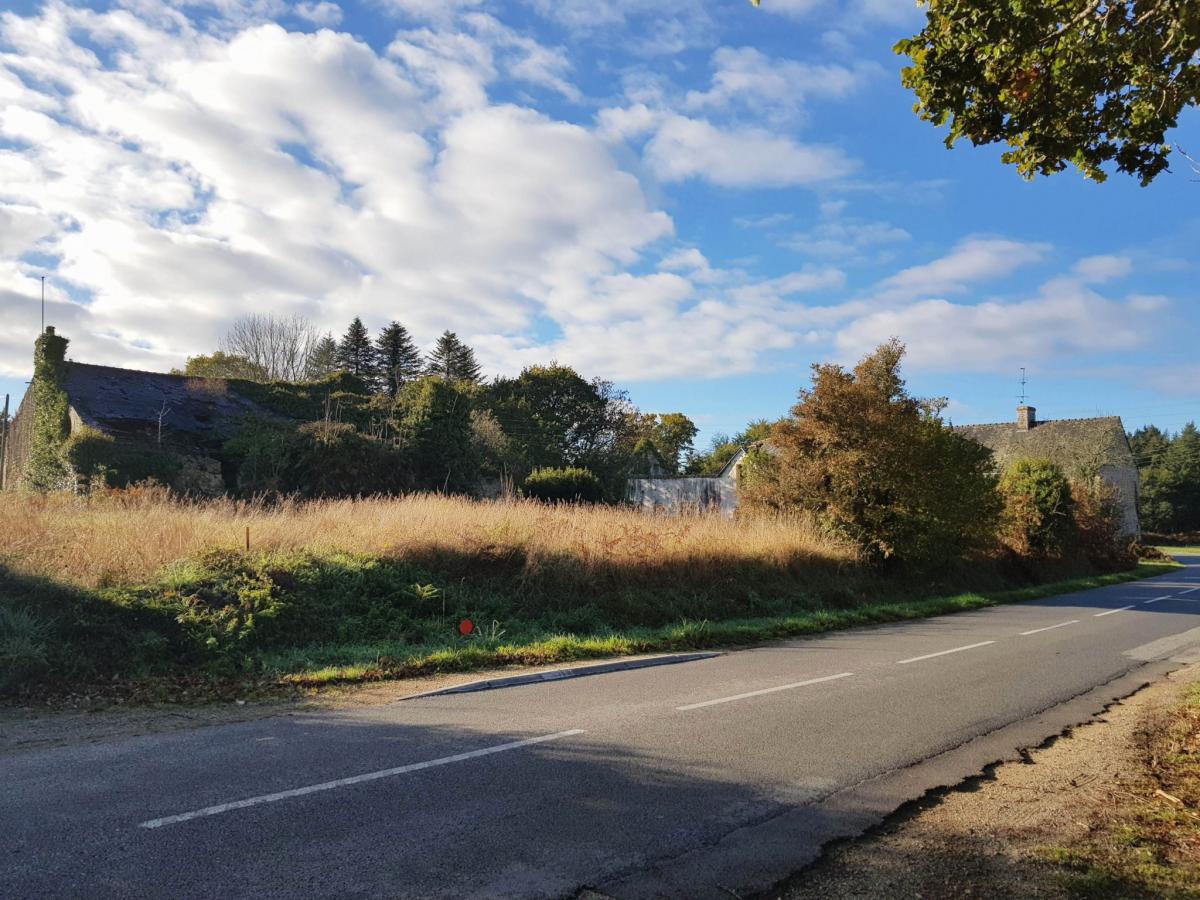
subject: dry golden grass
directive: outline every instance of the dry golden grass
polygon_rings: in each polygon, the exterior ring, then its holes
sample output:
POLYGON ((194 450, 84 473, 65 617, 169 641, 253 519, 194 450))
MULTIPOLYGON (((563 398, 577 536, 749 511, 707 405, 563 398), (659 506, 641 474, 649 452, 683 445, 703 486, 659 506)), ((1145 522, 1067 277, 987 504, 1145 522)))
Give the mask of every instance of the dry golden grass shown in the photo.
POLYGON ((627 508, 547 505, 523 500, 481 501, 436 495, 269 504, 224 499, 200 502, 181 501, 150 488, 88 496, 0 494, 0 561, 21 574, 49 576, 87 586, 137 582, 147 579, 167 564, 207 549, 243 547, 248 527, 253 550, 329 550, 400 556, 443 552, 494 557, 518 552, 528 567, 565 558, 585 571, 621 568, 755 564, 786 568, 810 562, 852 562, 853 550, 819 533, 808 521, 792 518, 751 518, 731 520, 713 514, 674 518, 647 515, 627 508))

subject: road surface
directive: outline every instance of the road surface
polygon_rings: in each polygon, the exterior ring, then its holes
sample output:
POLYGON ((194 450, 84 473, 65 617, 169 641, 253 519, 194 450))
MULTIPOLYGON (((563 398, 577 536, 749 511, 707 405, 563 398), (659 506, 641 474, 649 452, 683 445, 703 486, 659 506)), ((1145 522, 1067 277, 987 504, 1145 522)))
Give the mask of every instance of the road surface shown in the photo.
POLYGON ((608 897, 731 897, 762 890, 810 862, 830 839, 854 835, 929 788, 951 784, 1095 714, 1108 703, 1200 654, 1200 557, 1185 568, 1150 580, 1026 603, 788 642, 693 662, 473 693, 426 697, 374 708, 288 716, 90 745, 25 751, 0 758, 0 898, 219 897, 570 897, 588 889, 608 897))

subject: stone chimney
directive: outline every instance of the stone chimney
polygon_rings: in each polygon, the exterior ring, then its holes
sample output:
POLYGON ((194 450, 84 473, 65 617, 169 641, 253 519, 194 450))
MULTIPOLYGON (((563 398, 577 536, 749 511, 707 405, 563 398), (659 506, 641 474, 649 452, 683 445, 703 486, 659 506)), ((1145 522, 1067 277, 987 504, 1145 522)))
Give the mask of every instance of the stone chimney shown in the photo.
POLYGON ((1037 425, 1036 414, 1036 410, 1033 406, 1023 405, 1018 407, 1017 412, 1017 424, 1018 430, 1024 431, 1028 431, 1037 425))

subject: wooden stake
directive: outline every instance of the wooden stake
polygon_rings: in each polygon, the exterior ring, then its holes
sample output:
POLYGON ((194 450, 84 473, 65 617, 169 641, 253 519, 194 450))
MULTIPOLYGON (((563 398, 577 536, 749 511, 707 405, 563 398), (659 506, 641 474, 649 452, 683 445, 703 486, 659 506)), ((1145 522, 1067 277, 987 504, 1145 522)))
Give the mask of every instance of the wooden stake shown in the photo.
POLYGON ((246 526, 245 533, 245 548, 248 553, 251 547, 250 540, 250 530, 249 526, 246 526))

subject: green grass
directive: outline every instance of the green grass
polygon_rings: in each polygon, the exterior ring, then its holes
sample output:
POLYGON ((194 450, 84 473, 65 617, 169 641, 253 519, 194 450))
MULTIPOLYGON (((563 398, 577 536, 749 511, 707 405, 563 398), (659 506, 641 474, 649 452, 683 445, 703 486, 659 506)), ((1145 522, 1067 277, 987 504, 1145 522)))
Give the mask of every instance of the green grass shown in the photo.
POLYGON ((331 551, 245 553, 215 549, 167 567, 153 583, 84 589, 0 570, 0 694, 50 696, 73 692, 188 697, 237 689, 291 689, 497 667, 551 664, 632 654, 735 646, 853 627, 912 619, 1103 586, 1167 571, 1176 564, 1163 562, 1116 574, 1061 579, 1041 572, 1046 584, 1014 589, 996 566, 974 565, 944 572, 937 583, 925 578, 888 579, 862 569, 812 565, 805 568, 731 567, 719 578, 681 571, 615 572, 587 584, 570 581, 568 569, 544 566, 534 575, 508 561, 420 560, 331 551), (466 638, 457 632, 463 617, 477 624, 476 632, 466 638))
POLYGON ((1092 589, 1163 574, 1176 566, 1168 563, 1145 563, 1128 572, 1074 578, 1042 585, 988 593, 971 592, 909 601, 871 603, 849 608, 819 608, 791 615, 711 621, 688 621, 656 628, 631 628, 587 634, 546 633, 535 628, 497 639, 482 638, 456 644, 410 645, 394 642, 376 642, 354 645, 309 646, 263 657, 264 668, 277 673, 285 683, 310 687, 518 665, 543 665, 634 654, 724 648, 851 628, 920 618, 1092 589))

